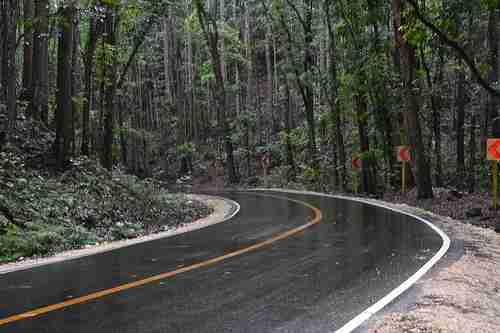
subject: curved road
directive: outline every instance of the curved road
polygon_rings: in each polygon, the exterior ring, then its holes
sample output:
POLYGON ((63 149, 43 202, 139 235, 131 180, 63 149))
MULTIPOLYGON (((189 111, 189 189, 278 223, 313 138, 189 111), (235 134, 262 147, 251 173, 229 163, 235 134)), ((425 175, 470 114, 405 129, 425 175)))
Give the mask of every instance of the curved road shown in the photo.
POLYGON ((106 333, 151 332, 333 332, 409 278, 440 249, 443 240, 429 226, 414 219, 385 209, 347 200, 307 195, 275 193, 229 193, 224 195, 240 203, 242 211, 230 221, 189 233, 92 256, 11 273, 0 275, 0 333, 35 332, 39 333, 78 332, 106 333))

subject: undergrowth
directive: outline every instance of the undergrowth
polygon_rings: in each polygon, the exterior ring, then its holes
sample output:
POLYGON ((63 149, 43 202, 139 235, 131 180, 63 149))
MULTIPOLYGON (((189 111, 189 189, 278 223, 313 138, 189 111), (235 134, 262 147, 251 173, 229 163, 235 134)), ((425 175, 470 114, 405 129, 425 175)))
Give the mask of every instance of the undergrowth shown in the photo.
POLYGON ((131 238, 164 230, 200 217, 209 213, 209 209, 199 203, 189 201, 185 196, 171 194, 162 190, 159 183, 151 179, 143 180, 133 176, 118 172, 111 173, 89 159, 74 160, 68 170, 62 174, 52 175, 26 166, 26 160, 14 150, 0 151, 0 262, 13 261, 24 257, 47 256, 58 252, 116 240, 131 238))

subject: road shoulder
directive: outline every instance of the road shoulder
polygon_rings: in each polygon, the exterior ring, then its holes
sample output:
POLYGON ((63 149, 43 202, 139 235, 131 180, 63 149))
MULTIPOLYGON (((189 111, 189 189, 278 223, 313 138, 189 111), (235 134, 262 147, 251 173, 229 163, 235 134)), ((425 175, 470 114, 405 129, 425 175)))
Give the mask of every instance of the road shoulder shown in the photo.
MULTIPOLYGON (((349 198, 355 200, 360 200, 411 214, 425 219, 447 234, 452 240, 450 250, 442 260, 408 290, 395 301, 373 316, 361 326, 360 330, 371 333, 392 333, 409 332, 416 333, 439 332, 474 333, 478 332, 489 333, 497 333, 500 325, 500 235, 492 230, 467 224, 450 218, 437 215, 423 209, 410 206, 406 204, 396 204, 384 201, 361 198, 349 198)), ((305 193, 323 195, 315 192, 282 190, 286 192, 305 193)), ((280 189, 267 189, 275 191, 280 189)))
POLYGON ((100 244, 95 246, 91 246, 81 249, 63 252, 50 257, 30 259, 0 265, 0 275, 16 271, 26 270, 36 267, 93 255, 114 250, 125 247, 169 237, 197 230, 230 220, 233 217, 239 212, 240 208, 239 204, 232 200, 215 196, 191 194, 187 196, 192 200, 196 200, 201 202, 213 209, 213 213, 208 216, 192 222, 180 225, 180 226, 158 233, 132 239, 100 244))
POLYGON ((417 283, 410 294, 403 297, 383 312, 371 319, 364 328, 371 333, 424 332, 444 332, 471 333, 475 332, 496 333, 500 324, 500 258, 500 235, 491 230, 470 225, 448 218, 436 215, 423 210, 405 205, 388 204, 403 210, 429 219, 437 226, 446 232, 452 239, 452 250, 444 261, 437 265, 431 273, 417 283))

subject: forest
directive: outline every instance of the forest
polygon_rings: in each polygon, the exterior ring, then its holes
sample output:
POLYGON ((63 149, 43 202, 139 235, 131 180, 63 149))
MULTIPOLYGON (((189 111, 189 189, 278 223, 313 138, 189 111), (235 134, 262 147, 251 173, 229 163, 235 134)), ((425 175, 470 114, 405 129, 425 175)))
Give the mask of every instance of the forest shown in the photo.
POLYGON ((210 331, 328 331, 372 303, 352 321, 363 321, 384 307, 385 322, 362 324, 371 332, 498 332, 500 313, 500 220, 498 205, 500 145, 500 0, 0 0, 0 299, 0 325, 11 331, 85 331, 87 326, 97 332, 210 331))
POLYGON ((397 146, 409 146, 411 160, 404 176, 420 199, 433 198, 433 188, 451 188, 470 193, 489 190, 492 165, 486 162, 487 138, 500 137, 498 119, 499 34, 500 2, 496 0, 353 0, 188 0, 166 1, 130 0, 1 0, 0 33, 0 150, 15 144, 23 133, 36 143, 48 133, 54 133, 47 150, 39 152, 36 163, 61 173, 82 157, 97 161, 109 172, 118 167, 140 177, 174 181, 185 175, 212 174, 211 168, 220 169, 227 185, 254 185, 262 182, 264 155, 269 157, 270 174, 265 183, 282 187, 301 186, 329 192, 355 192, 376 195, 400 190, 403 175, 396 153, 397 146))

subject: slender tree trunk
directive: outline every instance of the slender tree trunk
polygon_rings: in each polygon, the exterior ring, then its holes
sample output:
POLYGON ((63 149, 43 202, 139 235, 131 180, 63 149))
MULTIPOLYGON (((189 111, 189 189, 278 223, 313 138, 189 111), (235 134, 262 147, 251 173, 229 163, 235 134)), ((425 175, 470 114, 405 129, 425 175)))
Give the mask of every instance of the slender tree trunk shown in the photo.
POLYGON ((85 96, 82 109, 82 140, 81 151, 82 155, 90 155, 89 145, 89 141, 91 133, 90 128, 90 111, 94 97, 93 96, 93 78, 95 59, 95 55, 98 38, 98 31, 99 19, 94 15, 98 15, 93 12, 89 19, 89 28, 86 46, 84 65, 85 67, 84 80, 85 92, 85 96))
POLYGON ((80 125, 82 100, 82 89, 81 85, 82 77, 82 70, 80 54, 80 13, 77 11, 75 15, 73 33, 73 38, 72 71, 72 116, 71 139, 71 154, 76 155, 77 144, 76 135, 76 127, 80 125))
POLYGON ((290 86, 288 80, 285 76, 284 80, 285 84, 286 101, 285 112, 285 129, 286 137, 285 141, 286 147, 286 155, 287 163, 290 169, 288 176, 288 181, 294 181, 296 176, 296 167, 293 147, 291 139, 292 126, 291 115, 292 112, 291 107, 291 99, 290 86))
POLYGON ((245 2, 244 23, 244 33, 245 55, 247 62, 247 72, 246 70, 247 78, 246 83, 245 106, 248 113, 255 111, 256 113, 256 122, 255 131, 256 143, 260 145, 262 141, 261 129, 262 131, 261 117, 259 110, 256 106, 256 102, 257 96, 254 67, 254 59, 252 39, 252 29, 250 8, 250 4, 245 2))
POLYGON ((273 81, 272 83, 273 75, 272 67, 271 40, 271 33, 269 25, 267 28, 265 40, 265 48, 266 70, 266 89, 265 93, 266 99, 265 106, 264 110, 267 117, 271 117, 272 121, 272 128, 273 134, 279 131, 279 129, 273 109, 273 81))
MULTIPOLYGON (((104 95, 104 135, 103 150, 101 160, 103 165, 107 170, 111 171, 113 166, 113 148, 114 112, 114 101, 116 86, 116 62, 113 54, 112 58, 107 60, 105 66, 105 74, 106 81, 104 95)), ((116 42, 116 28, 115 30, 116 15, 115 11, 111 6, 106 9, 106 16, 104 21, 105 43, 107 46, 113 48, 116 42)))
MULTIPOLYGON (((498 28, 499 20, 499 11, 493 4, 489 10, 488 30, 487 31, 488 54, 489 74, 488 80, 490 84, 497 82, 499 77, 499 64, 498 60, 499 44, 498 34, 500 33, 498 28)), ((492 119, 497 117, 498 113, 497 109, 499 104, 499 99, 488 93, 485 98, 486 102, 484 106, 484 111, 481 115, 480 151, 482 156, 486 156, 487 140, 492 133, 490 131, 492 119)))
POLYGON ((464 127, 465 123, 465 108, 466 104, 465 75, 461 70, 458 74, 457 82, 456 99, 456 141, 457 157, 456 164, 457 162, 456 177, 457 181, 463 186, 463 182, 465 170, 465 131, 464 127))
POLYGON ((56 128, 56 133, 55 150, 58 170, 64 169, 70 157, 72 117, 72 62, 74 39, 74 20, 76 12, 75 2, 70 0, 61 5, 61 24, 60 28, 61 32, 58 45, 57 91, 56 128))
POLYGON ((162 22, 163 36, 163 48, 164 46, 163 53, 164 70, 165 88, 165 93, 166 99, 168 104, 173 105, 172 90, 172 79, 170 59, 171 55, 172 34, 171 23, 169 18, 164 18, 162 22))
POLYGON ((434 81, 431 76, 431 71, 428 64, 427 64, 423 50, 421 50, 421 61, 424 67, 426 74, 426 79, 428 88, 431 92, 430 100, 432 112, 432 121, 431 119, 432 127, 432 133, 433 143, 431 143, 433 147, 434 165, 435 163, 434 180, 436 187, 442 187, 442 168, 441 145, 441 98, 435 90, 435 83, 441 84, 443 79, 443 73, 444 61, 441 48, 439 51, 439 65, 438 72, 434 81))
POLYGON ((48 124, 48 106, 49 90, 48 51, 48 44, 49 36, 48 32, 49 24, 48 22, 49 4, 48 0, 35 0, 34 40, 33 49, 33 73, 32 77, 33 81, 33 96, 30 108, 32 116, 36 119, 48 124))
MULTIPOLYGON (((225 43, 224 38, 220 38, 220 47, 221 65, 221 69, 223 78, 226 83, 227 78, 227 74, 226 53, 226 47, 225 43)), ((225 0, 218 0, 220 13, 220 22, 226 22, 226 5, 225 0)))
MULTIPOLYGON (((386 183, 393 186, 396 184, 395 169, 396 160, 394 152, 395 150, 393 136, 392 115, 387 104, 385 97, 389 95, 385 80, 379 80, 379 77, 371 75, 370 80, 370 86, 375 88, 369 89, 373 100, 374 106, 376 110, 373 114, 376 123, 383 138, 383 147, 386 164, 388 168, 388 173, 386 173, 386 183)), ((379 23, 379 8, 376 0, 367 0, 368 10, 372 23, 372 50, 377 54, 384 54, 382 47, 379 23)), ((374 140, 378 137, 374 136, 374 140)))
POLYGON ((469 151, 470 155, 469 160, 469 165, 468 172, 469 170, 468 183, 468 189, 469 193, 474 193, 476 186, 476 179, 477 151, 476 134, 476 130, 477 116, 474 112, 471 116, 470 136, 469 143, 469 151))
MULTIPOLYGON (((196 138, 195 105, 194 106, 195 101, 194 80, 193 48, 193 37, 191 31, 186 31, 186 45, 185 49, 186 55, 186 92, 187 96, 186 101, 187 103, 186 118, 189 125, 187 130, 188 132, 188 139, 192 140, 196 138)), ((193 9, 189 5, 188 1, 187 6, 188 11, 193 9)))
MULTIPOLYGON (((314 90, 312 82, 306 82, 303 86, 304 94, 304 99, 306 118, 308 125, 308 152, 311 167, 315 170, 318 170, 318 163, 316 141, 316 136, 314 108, 314 90)), ((307 8, 304 30, 305 36, 305 41, 304 74, 306 74, 306 80, 310 80, 312 77, 314 64, 313 43, 314 38, 312 24, 313 12, 313 0, 308 0, 305 4, 307 8)))
MULTIPOLYGON (((3 84, 4 83, 3 74, 4 53, 5 45, 5 39, 2 37, 6 35, 4 32, 7 26, 5 6, 6 5, 4 1, 0 1, 0 35, 1 33, 0 40, 0 100, 1 108, 5 107, 4 102, 5 104, 5 92, 3 84)), ((6 123, 0 130, 0 134, 2 137, 0 141, 0 149, 3 143, 6 134, 2 131, 6 129, 6 123)), ((0 111, 4 111, 2 108, 0 111)))
MULTIPOLYGON (((9 11, 9 4, 5 1, 0 1, 0 34, 1 32, 0 41, 0 104, 2 104, 2 107, 6 107, 7 99, 7 94, 5 82, 7 73, 5 72, 8 66, 7 59, 6 48, 7 50, 7 38, 9 27, 8 15, 9 11)), ((6 130, 8 126, 7 121, 3 126, 2 130, 6 130)))
MULTIPOLYGON (((499 81, 499 72, 500 68, 498 56, 499 50, 499 36, 500 32, 498 28, 500 12, 497 6, 491 6, 489 17, 488 30, 489 59, 490 69, 490 75, 489 79, 490 83, 495 84, 499 81)), ((489 102, 488 118, 493 119, 497 118, 499 114, 498 109, 500 103, 500 99, 496 97, 490 95, 489 102)))
POLYGON ((362 179, 362 192, 372 194, 376 193, 376 185, 374 184, 373 169, 373 162, 368 155, 370 151, 370 144, 369 142, 367 116, 368 111, 367 106, 366 97, 360 94, 356 94, 355 97, 356 115, 358 127, 358 132, 361 151, 364 157, 362 164, 362 173, 361 171, 362 179))
POLYGON ((227 102, 224 79, 222 71, 221 56, 218 48, 219 44, 219 34, 217 22, 215 19, 206 12, 201 0, 194 0, 194 5, 196 6, 198 14, 198 18, 203 30, 211 56, 212 68, 215 75, 215 87, 217 102, 217 107, 219 111, 221 124, 220 122, 219 126, 222 130, 227 162, 226 162, 227 174, 231 183, 237 183, 239 179, 236 169, 233 152, 233 144, 231 140, 231 130, 229 121, 226 117, 227 102))
POLYGON ((331 4, 331 0, 325 0, 325 9, 329 38, 329 67, 328 71, 329 75, 329 80, 330 94, 326 94, 329 96, 330 115, 332 123, 332 135, 336 151, 334 155, 338 155, 338 164, 341 190, 345 192, 348 184, 346 164, 347 160, 345 149, 342 119, 340 111, 340 106, 338 102, 339 88, 338 90, 339 84, 337 76, 338 66, 337 54, 336 37, 334 27, 330 13, 331 4))
POLYGON ((33 25, 32 27, 34 16, 34 0, 24 0, 24 4, 23 8, 24 12, 24 22, 25 20, 23 51, 23 77, 21 98, 27 101, 31 101, 32 95, 32 91, 33 63, 33 25))
POLYGON ((7 121, 4 127, 4 133, 8 142, 11 130, 15 127, 15 123, 17 118, 17 100, 16 77, 17 72, 16 63, 16 53, 17 19, 17 2, 14 0, 3 0, 3 15, 2 19, 3 25, 3 36, 0 37, 4 39, 2 52, 2 83, 1 81, 2 88, 0 92, 3 97, 0 97, 0 101, 2 101, 6 104, 7 110, 7 121))
POLYGON ((423 143, 419 115, 420 108, 418 98, 415 91, 417 87, 415 86, 416 76, 416 64, 415 51, 411 45, 406 41, 401 32, 403 7, 402 0, 393 0, 392 4, 394 24, 396 46, 399 50, 402 67, 401 67, 407 105, 407 109, 404 113, 405 123, 411 149, 416 172, 418 195, 419 199, 433 198, 432 184, 430 168, 423 143))
MULTIPOLYGON (((274 89, 273 98, 273 107, 276 108, 278 107, 280 96, 280 79, 278 71, 279 64, 278 63, 278 49, 276 40, 276 36, 272 35, 273 47, 273 65, 274 63, 273 70, 273 91, 274 89)), ((285 115, 281 114, 280 115, 281 118, 284 119, 285 115)))

